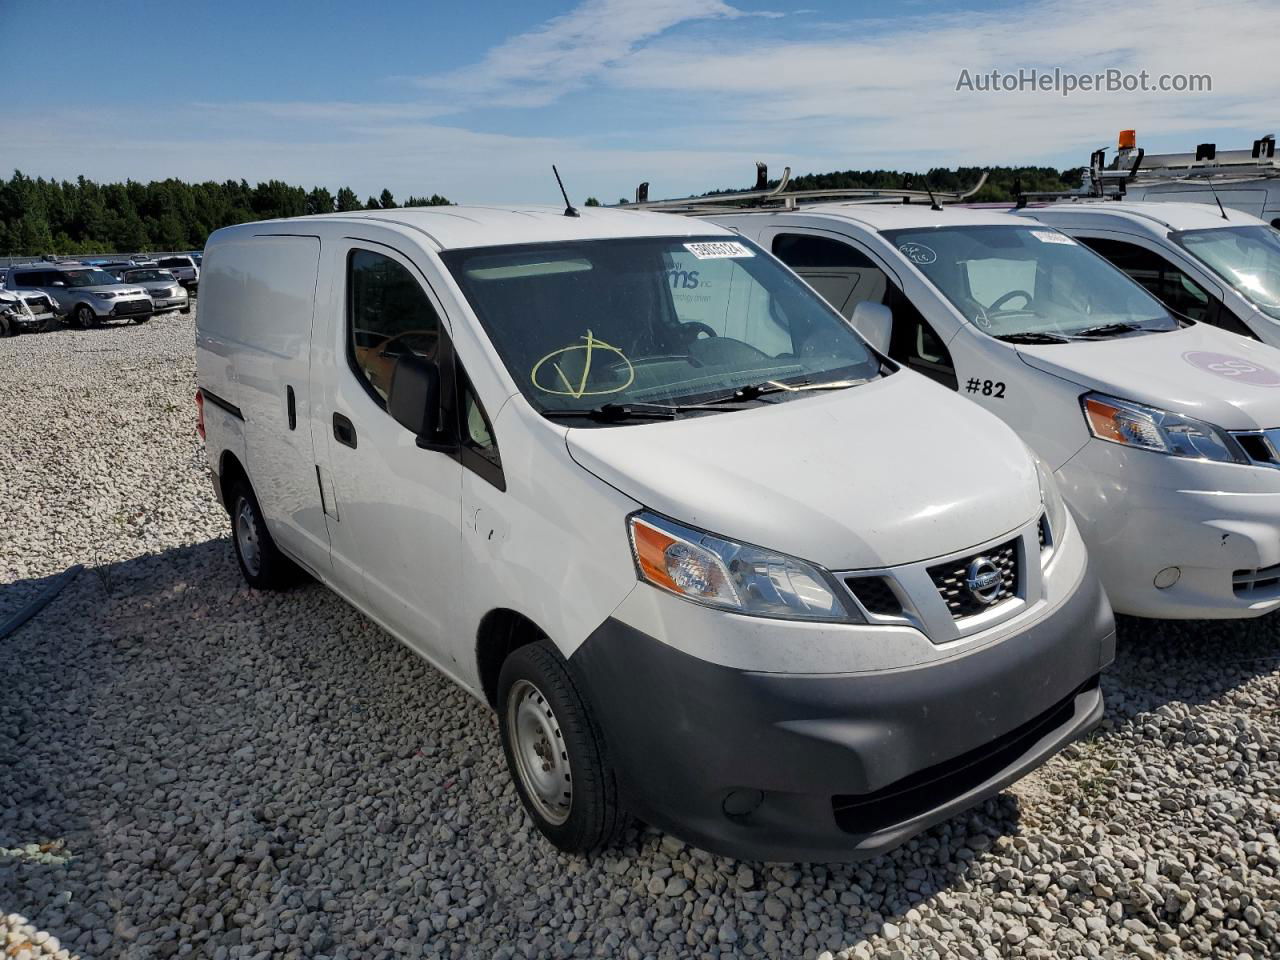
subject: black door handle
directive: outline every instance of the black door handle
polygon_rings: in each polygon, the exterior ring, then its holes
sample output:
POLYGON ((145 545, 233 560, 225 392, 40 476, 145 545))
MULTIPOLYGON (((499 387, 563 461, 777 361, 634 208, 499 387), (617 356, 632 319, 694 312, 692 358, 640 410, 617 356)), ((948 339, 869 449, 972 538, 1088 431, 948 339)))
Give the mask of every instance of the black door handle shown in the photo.
POLYGON ((287 385, 287 414, 289 429, 296 430, 296 403, 294 390, 291 385, 287 385))
POLYGON ((353 449, 357 448, 357 440, 355 428, 351 421, 345 416, 336 412, 333 415, 333 434, 336 441, 353 449))

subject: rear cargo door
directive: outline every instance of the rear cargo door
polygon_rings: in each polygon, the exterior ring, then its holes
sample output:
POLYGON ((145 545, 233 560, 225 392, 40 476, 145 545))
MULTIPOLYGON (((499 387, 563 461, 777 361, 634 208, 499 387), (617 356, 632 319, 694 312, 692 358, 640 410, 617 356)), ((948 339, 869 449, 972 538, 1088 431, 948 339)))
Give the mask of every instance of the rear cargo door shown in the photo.
POLYGON ((224 309, 227 336, 234 342, 237 402, 245 419, 247 470, 273 536, 282 548, 317 573, 328 576, 330 565, 330 546, 313 442, 310 378, 310 346, 321 243, 317 236, 260 235, 220 248, 219 272, 229 281, 220 285, 221 298, 237 300, 233 309, 224 309))

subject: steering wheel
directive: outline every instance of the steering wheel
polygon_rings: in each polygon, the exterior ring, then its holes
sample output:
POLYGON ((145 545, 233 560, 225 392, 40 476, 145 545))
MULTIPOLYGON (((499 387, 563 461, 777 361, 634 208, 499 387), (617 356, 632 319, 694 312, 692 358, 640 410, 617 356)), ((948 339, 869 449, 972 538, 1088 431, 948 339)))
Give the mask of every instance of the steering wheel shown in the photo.
POLYGON ((687 328, 694 333, 693 339, 697 339, 698 333, 705 333, 708 338, 713 338, 718 337, 718 333, 708 324, 698 321, 682 321, 681 328, 687 328))
POLYGON ((998 311, 1007 301, 1020 296, 1025 299, 1024 309, 1030 305, 1034 298, 1029 292, 1020 289, 1016 289, 1007 292, 998 298, 987 309, 994 311, 998 311))
MULTIPOLYGON (((422 352, 424 356, 432 357, 438 344, 439 334, 437 330, 425 329, 416 329, 402 332, 386 339, 377 348, 379 357, 397 357, 401 355, 402 351, 393 352, 389 349, 391 345, 401 340, 412 337, 422 337, 429 341, 428 350, 422 352)), ((405 344, 412 350, 412 345, 405 344)))

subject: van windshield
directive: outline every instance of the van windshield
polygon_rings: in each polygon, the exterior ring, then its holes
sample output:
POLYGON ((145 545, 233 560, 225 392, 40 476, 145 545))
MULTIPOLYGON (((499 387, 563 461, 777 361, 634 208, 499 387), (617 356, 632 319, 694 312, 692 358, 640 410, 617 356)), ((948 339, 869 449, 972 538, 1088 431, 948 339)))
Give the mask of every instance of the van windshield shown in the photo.
POLYGON ((1255 225, 1251 226, 1215 228, 1175 233, 1173 239, 1205 264, 1252 303, 1271 317, 1280 319, 1280 232, 1270 226, 1255 225))
POLYGON ((772 258, 743 238, 721 236, 618 239, 462 249, 441 254, 524 396, 543 413, 593 409, 602 405, 694 403, 728 398, 744 388, 772 384, 770 400, 804 396, 785 387, 847 384, 879 376, 880 360, 825 302, 772 258))
POLYGON ((1046 227, 991 225, 884 231, 903 257, 915 265, 961 314, 978 329, 995 338, 1019 342, 1051 342, 1173 330, 1180 325, 1167 309, 1125 274, 1059 231, 1046 227))

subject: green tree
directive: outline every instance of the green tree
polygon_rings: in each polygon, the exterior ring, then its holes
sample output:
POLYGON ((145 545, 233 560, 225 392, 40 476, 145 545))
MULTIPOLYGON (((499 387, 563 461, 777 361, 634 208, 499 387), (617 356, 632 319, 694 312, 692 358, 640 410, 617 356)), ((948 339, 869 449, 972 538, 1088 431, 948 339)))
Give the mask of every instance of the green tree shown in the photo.
POLYGON ((594 197, 590 196, 585 200, 584 206, 589 207, 598 207, 602 206, 599 200, 594 197))
POLYGON ((397 205, 391 192, 387 189, 383 189, 380 196, 379 202, 381 209, 389 209, 396 208, 397 205))
POLYGON ((326 188, 316 187, 307 195, 306 206, 306 213, 314 215, 334 212, 335 202, 333 197, 326 188))
POLYGON ((349 187, 343 187, 339 189, 336 200, 336 208, 338 212, 348 212, 362 209, 361 205, 356 194, 349 187))

